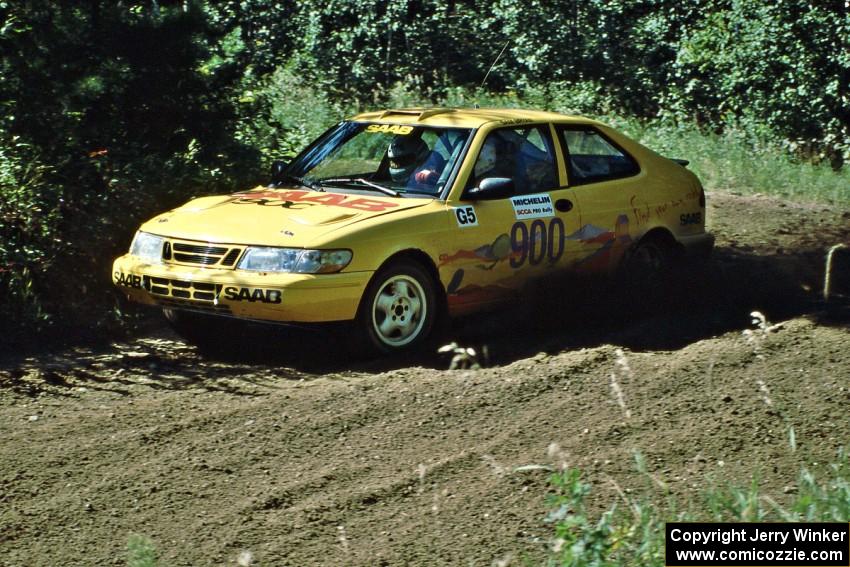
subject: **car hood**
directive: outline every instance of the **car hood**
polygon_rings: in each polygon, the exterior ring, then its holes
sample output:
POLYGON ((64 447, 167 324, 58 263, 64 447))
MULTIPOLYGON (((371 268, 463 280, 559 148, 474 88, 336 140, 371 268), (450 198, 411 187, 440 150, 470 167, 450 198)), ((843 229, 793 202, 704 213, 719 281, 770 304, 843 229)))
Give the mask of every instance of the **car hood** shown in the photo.
POLYGON ((311 191, 296 189, 258 187, 252 190, 224 196, 214 196, 195 199, 178 208, 155 217, 142 226, 141 230, 159 235, 182 239, 237 244, 250 244, 274 246, 308 246, 318 238, 344 226, 377 216, 386 215, 421 206, 431 202, 431 198, 403 198, 311 191))

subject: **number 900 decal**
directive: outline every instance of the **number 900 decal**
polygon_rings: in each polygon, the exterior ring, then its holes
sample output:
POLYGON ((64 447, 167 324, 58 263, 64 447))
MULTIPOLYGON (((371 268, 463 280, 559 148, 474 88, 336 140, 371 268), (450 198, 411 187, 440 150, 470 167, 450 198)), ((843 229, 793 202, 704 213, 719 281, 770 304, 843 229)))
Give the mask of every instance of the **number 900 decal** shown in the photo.
POLYGON ((539 265, 544 259, 553 264, 560 259, 564 251, 564 237, 565 231, 563 221, 556 217, 551 219, 547 227, 545 220, 539 219, 532 222, 529 226, 522 222, 515 223, 511 229, 510 239, 513 253, 510 258, 510 264, 512 268, 519 268, 527 262, 531 265, 539 265))

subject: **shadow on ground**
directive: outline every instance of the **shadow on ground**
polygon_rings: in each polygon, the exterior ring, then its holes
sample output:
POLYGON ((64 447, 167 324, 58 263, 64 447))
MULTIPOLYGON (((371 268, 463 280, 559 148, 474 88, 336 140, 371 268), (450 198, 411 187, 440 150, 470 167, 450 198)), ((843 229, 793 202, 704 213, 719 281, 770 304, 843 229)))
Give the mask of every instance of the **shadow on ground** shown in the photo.
MULTIPOLYGON (((828 318, 819 295, 823 285, 824 255, 819 251, 763 256, 732 248, 718 248, 709 263, 688 263, 676 271, 669 280, 649 290, 636 291, 626 278, 598 283, 548 280, 526 291, 523 298, 505 308, 455 320, 439 344, 455 341, 464 346, 488 347, 491 364, 504 364, 542 352, 615 344, 634 350, 673 350, 715 335, 752 326, 750 312, 759 310, 772 322, 803 315, 818 317, 825 324, 846 324, 840 310, 828 318)), ((232 348, 203 353, 208 360, 289 367, 312 374, 324 374, 346 370, 371 373, 412 366, 447 368, 449 359, 432 352, 367 360, 351 347, 353 327, 341 326, 304 330, 263 325, 243 330, 232 348)), ((835 289, 850 289, 850 262, 842 262, 834 277, 835 289)))
MULTIPOLYGON (((774 255, 758 255, 732 248, 718 248, 708 263, 683 265, 669 280, 652 289, 639 292, 630 286, 627 279, 603 283, 596 287, 546 286, 545 293, 533 295, 535 300, 509 312, 492 313, 467 319, 455 332, 459 343, 475 345, 488 344, 493 363, 503 364, 541 352, 551 352, 614 343, 635 351, 679 349, 689 344, 727 332, 752 327, 751 312, 758 311, 774 322, 800 316, 809 316, 826 325, 847 325, 847 298, 837 295, 831 309, 827 310, 821 296, 824 273, 824 254, 819 251, 774 255)), ((834 289, 850 291, 850 261, 842 263, 833 275, 834 289)))
POLYGON ((502 365, 543 352, 551 353, 612 343, 634 351, 673 350, 725 332, 752 327, 751 312, 758 310, 773 322, 806 315, 825 325, 847 325, 850 316, 850 255, 837 263, 832 286, 840 300, 829 313, 821 300, 825 262, 823 251, 803 251, 793 254, 759 255, 738 248, 720 247, 708 263, 683 265, 667 280, 641 292, 626 277, 597 283, 547 280, 525 291, 522 299, 505 308, 456 320, 440 339, 419 354, 369 358, 356 350, 352 325, 321 326, 309 329, 257 324, 225 325, 215 346, 201 350, 182 341, 163 325, 137 338, 108 345, 76 347, 59 352, 0 360, 0 387, 31 397, 45 390, 64 396, 81 387, 126 395, 133 385, 165 390, 197 389, 252 396, 266 395, 284 381, 309 381, 321 377, 345 380, 364 374, 381 373, 414 366, 447 369, 450 358, 436 353, 437 346, 452 341, 490 353, 486 365, 502 365))

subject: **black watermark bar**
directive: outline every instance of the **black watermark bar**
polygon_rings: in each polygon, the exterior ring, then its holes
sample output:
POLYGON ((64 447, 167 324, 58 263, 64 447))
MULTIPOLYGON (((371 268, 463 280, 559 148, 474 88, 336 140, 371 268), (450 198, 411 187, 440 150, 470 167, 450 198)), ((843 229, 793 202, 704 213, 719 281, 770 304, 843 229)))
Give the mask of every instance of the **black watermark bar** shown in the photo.
POLYGON ((740 567, 850 567, 850 523, 723 523, 670 522, 666 524, 666 567, 712 567, 717 566, 740 567))

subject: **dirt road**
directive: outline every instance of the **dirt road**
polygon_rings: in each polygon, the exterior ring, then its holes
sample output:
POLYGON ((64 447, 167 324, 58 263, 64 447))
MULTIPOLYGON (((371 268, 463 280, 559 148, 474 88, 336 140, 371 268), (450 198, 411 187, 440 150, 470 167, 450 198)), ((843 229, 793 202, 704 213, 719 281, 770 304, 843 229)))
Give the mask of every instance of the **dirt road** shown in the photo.
MULTIPOLYGON (((837 242, 850 243, 850 208, 794 204, 766 198, 710 194, 709 223, 718 237, 718 252, 709 268, 682 274, 676 288, 646 307, 618 298, 615 287, 578 297, 548 297, 525 305, 517 313, 485 315, 457 323, 451 335, 464 345, 489 345, 489 369, 445 371, 447 360, 436 355, 365 362, 344 353, 343 336, 260 332, 214 356, 199 353, 162 327, 130 341, 0 360, 0 566, 123 565, 129 534, 151 537, 165 565, 491 565, 493 561, 543 558, 552 528, 544 523, 547 471, 515 471, 521 465, 577 466, 594 486, 594 506, 607 507, 619 497, 613 483, 632 495, 647 485, 634 466, 635 451, 644 455, 650 471, 678 496, 699 495, 709 484, 758 476, 769 495, 781 503, 793 494, 801 464, 819 471, 850 438, 850 336, 846 317, 824 318, 818 299, 826 247, 837 242), (750 323, 753 309, 769 320, 763 331, 750 323), (788 441, 789 426, 795 428, 796 452, 788 441)), ((850 258, 842 257, 837 284, 849 288, 850 258)))

